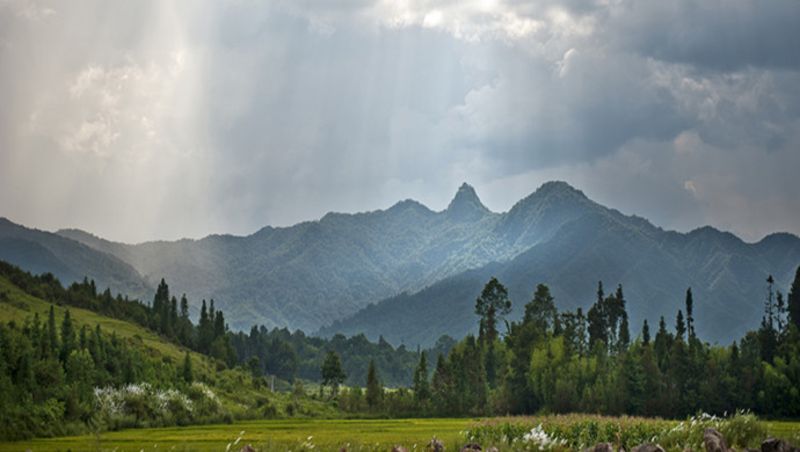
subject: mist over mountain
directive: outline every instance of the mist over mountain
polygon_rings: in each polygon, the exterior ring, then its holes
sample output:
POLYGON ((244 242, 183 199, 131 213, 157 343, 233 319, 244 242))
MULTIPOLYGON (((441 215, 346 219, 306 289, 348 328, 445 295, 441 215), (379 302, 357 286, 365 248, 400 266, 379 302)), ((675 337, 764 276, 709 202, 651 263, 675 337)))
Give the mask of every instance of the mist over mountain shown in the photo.
POLYGON ((55 234, 28 230, 6 221, 1 240, 15 239, 0 246, 0 256, 31 271, 51 271, 67 281, 89 276, 103 285, 138 294, 165 277, 175 293, 186 293, 193 302, 211 298, 227 313, 231 327, 244 329, 256 324, 297 328, 326 335, 366 333, 370 338, 384 337, 395 344, 430 345, 443 333, 458 337, 477 330, 473 303, 484 283, 494 275, 509 287, 514 306, 510 319, 518 317, 537 283, 550 284, 560 309, 587 308, 593 302, 598 280, 604 281, 608 293, 621 283, 624 287, 633 331, 638 331, 645 317, 654 325, 663 314, 670 325, 689 285, 695 293, 698 332, 707 340, 725 342, 737 337, 760 322, 766 275, 773 274, 781 289, 800 262, 800 238, 790 234, 773 234, 756 243, 746 243, 729 233, 706 227, 685 234, 661 229, 646 220, 599 205, 565 182, 548 182, 504 213, 494 213, 485 207, 472 187, 463 183, 446 209, 438 213, 413 200, 402 201, 385 210, 352 214, 330 213, 320 219, 282 228, 266 227, 248 236, 212 235, 199 240, 157 241, 133 245, 111 242, 79 230, 62 230, 55 234), (81 256, 92 256, 104 265, 89 265, 81 256), (24 240, 8 231, 29 231, 24 240))
POLYGON ((66 284, 80 280, 87 276, 94 279, 98 288, 102 289, 109 288, 115 293, 120 293, 135 297, 151 296, 151 288, 133 267, 115 255, 53 233, 24 227, 16 224, 5 218, 0 217, 0 259, 14 264, 35 274, 50 272, 66 284))

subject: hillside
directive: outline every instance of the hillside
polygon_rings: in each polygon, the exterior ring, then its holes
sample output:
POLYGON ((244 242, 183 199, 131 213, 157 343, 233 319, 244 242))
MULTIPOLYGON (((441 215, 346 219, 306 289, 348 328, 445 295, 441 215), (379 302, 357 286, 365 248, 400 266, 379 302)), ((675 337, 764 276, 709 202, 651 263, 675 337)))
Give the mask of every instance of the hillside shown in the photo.
POLYGON ((152 296, 152 290, 137 271, 130 265, 112 254, 106 253, 81 243, 50 232, 27 228, 16 224, 5 218, 0 217, 0 259, 18 266, 33 273, 51 273, 65 283, 79 281, 88 276, 101 288, 109 288, 113 291, 135 297, 152 296))
MULTIPOLYGON (((98 325, 109 334, 114 333, 117 337, 126 341, 131 345, 143 351, 150 357, 164 359, 176 364, 181 362, 187 349, 178 346, 160 337, 148 329, 129 322, 104 316, 88 310, 67 306, 53 305, 57 319, 61 319, 68 308, 78 330, 84 325, 91 329, 98 325)), ((4 276, 0 275, 0 322, 14 321, 21 324, 30 319, 37 313, 42 320, 47 318, 51 303, 31 295, 25 292, 15 285, 4 276)), ((213 367, 206 356, 190 351, 193 360, 196 365, 199 377, 207 377, 213 375, 213 367)))

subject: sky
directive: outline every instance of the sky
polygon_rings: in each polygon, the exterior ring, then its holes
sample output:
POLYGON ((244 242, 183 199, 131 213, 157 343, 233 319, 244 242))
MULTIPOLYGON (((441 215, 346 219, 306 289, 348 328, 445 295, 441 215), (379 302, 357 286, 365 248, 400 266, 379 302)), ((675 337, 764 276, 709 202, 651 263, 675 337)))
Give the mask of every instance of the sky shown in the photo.
POLYGON ((548 180, 565 180, 602 204, 645 217, 665 228, 686 231, 708 224, 753 242, 774 231, 800 232, 800 2, 793 0, 604 0, 588 1, 454 0, 90 1, 51 2, 0 0, 0 215, 40 230, 77 227, 113 240, 129 242, 204 236, 211 233, 249 234, 266 225, 282 226, 319 218, 329 211, 354 212, 387 208, 401 199, 413 198, 436 210, 444 209, 462 181, 472 184, 490 210, 504 211, 548 180))

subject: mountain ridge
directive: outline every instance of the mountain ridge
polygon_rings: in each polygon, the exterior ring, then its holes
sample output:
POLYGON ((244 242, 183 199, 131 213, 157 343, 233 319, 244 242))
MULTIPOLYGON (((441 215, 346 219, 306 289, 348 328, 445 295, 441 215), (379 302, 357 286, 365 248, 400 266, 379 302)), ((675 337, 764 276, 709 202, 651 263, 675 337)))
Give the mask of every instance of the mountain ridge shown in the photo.
MULTIPOLYGON (((514 260, 526 254, 530 265, 543 269, 546 265, 531 250, 547 250, 555 261, 577 242, 593 234, 628 251, 629 256, 608 257, 618 252, 587 241, 571 267, 564 263, 565 271, 591 273, 590 265, 646 266, 649 257, 670 266, 674 283, 680 285, 691 278, 679 262, 711 275, 699 284, 729 289, 738 283, 736 265, 740 261, 753 272, 763 272, 770 258, 780 260, 773 274, 800 262, 800 239, 788 233, 776 233, 750 244, 729 233, 705 226, 686 233, 664 230, 643 218, 600 205, 564 181, 550 181, 516 203, 506 212, 496 213, 485 207, 472 186, 462 183, 446 209, 437 212, 414 200, 405 199, 386 209, 352 213, 330 212, 319 219, 284 227, 266 226, 246 236, 216 234, 197 239, 146 242, 132 245, 113 242, 79 230, 60 230, 56 234, 113 256, 134 268, 151 287, 164 276, 177 293, 186 292, 191 300, 212 299, 227 312, 232 327, 246 329, 254 323, 330 333, 332 322, 350 319, 369 306, 405 293, 409 298, 450 278, 488 268, 508 268, 514 260), (648 256, 624 245, 628 243, 639 243, 652 255, 648 256), (606 235, 597 235, 596 229, 602 226, 606 235)), ((679 296, 661 287, 641 293, 659 302, 679 296)), ((536 271, 506 270, 511 275, 538 277, 536 271)), ((567 273, 560 277, 582 287, 587 282, 567 273)), ((633 267, 609 275, 608 285, 618 276, 637 272, 633 267)), ((576 290, 565 290, 561 296, 578 297, 576 290)), ((587 284, 596 284, 596 277, 589 276, 587 284)), ((516 294, 519 304, 527 295, 516 294)))

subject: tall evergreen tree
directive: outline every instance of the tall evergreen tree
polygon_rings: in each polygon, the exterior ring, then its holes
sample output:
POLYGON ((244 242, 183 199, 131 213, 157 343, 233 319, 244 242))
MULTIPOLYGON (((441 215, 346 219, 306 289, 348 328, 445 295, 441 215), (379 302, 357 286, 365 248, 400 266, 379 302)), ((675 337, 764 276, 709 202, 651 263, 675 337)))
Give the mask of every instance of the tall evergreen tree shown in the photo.
POLYGON ((50 352, 54 357, 58 355, 60 351, 58 339, 58 334, 56 326, 55 314, 53 305, 50 305, 48 317, 47 332, 49 347, 50 352))
POLYGON ((644 319, 642 330, 642 341, 644 345, 649 345, 651 337, 650 336, 650 332, 648 323, 647 319, 644 319))
POLYGON ((589 340, 589 348, 592 350, 597 342, 602 342, 607 346, 609 345, 608 328, 608 314, 606 311, 606 306, 602 281, 598 282, 597 298, 596 302, 592 305, 587 313, 588 330, 589 340))
POLYGON ((183 364, 182 363, 181 375, 185 383, 191 383, 194 379, 192 362, 191 357, 188 351, 185 354, 183 364))
POLYGON ((508 290, 493 276, 485 286, 480 296, 476 299, 475 312, 484 322, 485 334, 485 340, 491 342, 497 338, 497 322, 510 312, 511 308, 511 301, 508 297, 508 290))
POLYGON ((371 360, 369 365, 366 384, 366 398, 367 404, 371 410, 377 409, 380 405, 383 395, 383 388, 380 382, 374 360, 371 360))
POLYGON ((693 299, 691 287, 689 287, 686 292, 685 302, 686 316, 686 323, 688 334, 689 341, 695 338, 695 334, 693 312, 693 299))
POLYGON ((428 380, 428 374, 426 352, 422 351, 420 355, 420 359, 414 373, 413 386, 415 399, 418 404, 423 404, 429 400, 431 395, 430 392, 430 386, 428 380))
POLYGON ((623 314, 619 329, 618 346, 619 350, 622 351, 627 350, 630 344, 630 334, 629 327, 628 318, 627 314, 623 314))
POLYGON ((789 321, 796 329, 800 330, 800 266, 797 267, 796 273, 789 292, 787 300, 789 321))
POLYGON ((72 322, 69 309, 68 308, 65 312, 61 328, 61 348, 60 357, 62 361, 66 363, 67 360, 72 351, 76 349, 75 336, 75 330, 73 322, 72 322))
POLYGON ((557 314, 554 299, 550 292, 549 287, 544 284, 538 284, 531 301, 525 305, 524 322, 528 323, 532 323, 534 328, 541 332, 543 336, 547 331, 552 331, 557 314))
POLYGON ((684 320, 684 316, 682 310, 678 310, 676 317, 676 323, 675 327, 676 335, 676 341, 683 341, 685 337, 686 331, 686 325, 684 320))

